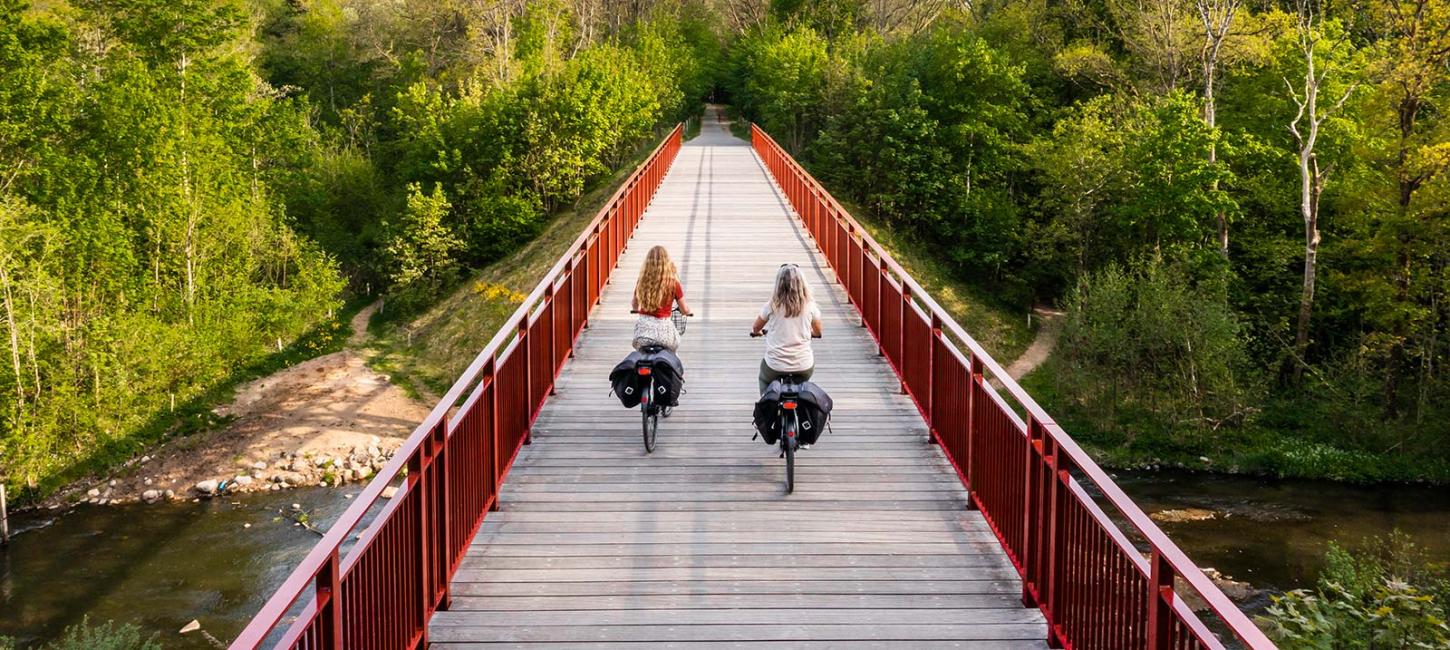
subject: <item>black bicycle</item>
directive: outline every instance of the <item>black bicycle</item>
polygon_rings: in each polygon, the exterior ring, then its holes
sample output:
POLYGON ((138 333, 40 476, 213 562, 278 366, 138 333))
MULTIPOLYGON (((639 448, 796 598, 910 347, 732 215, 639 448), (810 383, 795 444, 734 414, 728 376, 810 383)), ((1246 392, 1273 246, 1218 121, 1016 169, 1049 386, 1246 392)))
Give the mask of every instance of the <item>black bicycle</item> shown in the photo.
POLYGON ((781 455, 786 461, 784 488, 786 494, 793 494, 795 458, 796 452, 800 447, 799 441, 800 421, 798 410, 799 402, 798 386, 806 379, 796 375, 788 375, 781 378, 782 388, 779 401, 779 427, 780 435, 778 443, 781 450, 781 455))
MULTIPOLYGON (((642 386, 647 385, 647 390, 641 394, 640 406, 642 422, 642 435, 646 452, 651 454, 654 449, 658 430, 658 422, 661 417, 669 417, 673 409, 673 406, 662 406, 655 403, 658 393, 654 377, 654 362, 650 360, 642 360, 636 363, 635 371, 641 377, 650 377, 640 382, 642 386)), ((672 310, 671 320, 679 335, 683 336, 686 326, 686 318, 694 314, 684 314, 677 307, 672 310)), ((639 351, 651 356, 656 355, 667 348, 656 345, 642 346, 639 351)), ((630 314, 639 314, 637 310, 631 309, 630 314)))
MULTIPOLYGON (((645 448, 647 453, 652 453, 656 440, 658 429, 658 423, 661 413, 666 407, 660 407, 655 403, 656 389, 654 374, 654 362, 650 360, 640 360, 636 365, 636 372, 641 377, 649 377, 647 381, 641 381, 641 385, 647 385, 648 389, 641 394, 640 408, 642 419, 642 434, 645 448)), ((644 346, 640 351, 652 355, 658 353, 665 348, 659 346, 644 346)))
MULTIPOLYGON (((800 399, 799 386, 809 380, 805 376, 789 374, 780 377, 781 387, 776 409, 779 435, 777 443, 781 451, 780 456, 786 460, 786 469, 784 483, 785 494, 793 494, 795 458, 796 452, 800 447, 800 420, 799 411, 800 399)), ((763 330, 759 333, 751 332, 752 337, 764 336, 768 331, 763 330)), ((813 334, 812 338, 822 338, 813 334)))

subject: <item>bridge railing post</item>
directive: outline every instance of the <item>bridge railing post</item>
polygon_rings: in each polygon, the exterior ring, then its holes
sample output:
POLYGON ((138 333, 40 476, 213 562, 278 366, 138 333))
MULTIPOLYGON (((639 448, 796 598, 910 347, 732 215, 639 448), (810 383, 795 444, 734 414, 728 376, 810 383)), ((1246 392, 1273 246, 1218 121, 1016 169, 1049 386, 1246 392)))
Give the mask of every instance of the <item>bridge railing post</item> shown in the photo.
POLYGON ((905 378, 908 376, 909 354, 907 354, 907 318, 910 308, 912 291, 909 285, 903 282, 901 292, 902 298, 899 305, 900 312, 898 321, 899 349, 899 366, 898 373, 900 380, 901 394, 910 394, 905 378))
POLYGON ((316 577, 315 596, 319 608, 318 621, 322 647, 332 650, 342 650, 344 637, 341 596, 342 592, 339 565, 339 554, 337 549, 333 549, 316 577))
POLYGON ((544 304, 544 313, 547 317, 546 330, 547 351, 545 364, 548 368, 549 383, 547 394, 551 396, 556 394, 555 380, 554 375, 557 369, 555 361, 557 357, 557 347, 556 324, 557 315, 556 286, 551 284, 545 291, 544 304))
POLYGON ((1044 472, 1042 430, 1036 418, 1029 418, 1027 425, 1027 442, 1024 460, 1025 465, 1023 473, 1024 486, 1023 521, 1023 555, 1021 559, 1023 572, 1022 591, 1022 603, 1028 607, 1040 606, 1040 564, 1042 557, 1042 485, 1044 472))
POLYGON ((495 355, 489 355, 480 374, 482 381, 487 382, 480 403, 482 408, 487 408, 488 417, 485 422, 486 430, 484 445, 488 455, 487 468, 487 478, 492 498, 489 510, 496 511, 500 508, 499 498, 503 472, 502 461, 500 457, 498 392, 496 379, 497 359, 495 355))
MULTIPOLYGON (((1068 463, 1063 455, 1055 437, 1045 435, 1044 444, 1048 453, 1044 464, 1045 470, 1050 472, 1050 490, 1047 512, 1048 526, 1046 531, 1045 558, 1044 567, 1046 574, 1043 578, 1045 596, 1042 601, 1048 612, 1048 619, 1061 623, 1064 604, 1063 590, 1059 578, 1064 572, 1063 566, 1066 544, 1064 515, 1067 507, 1066 485, 1069 478, 1068 463)), ((1049 625, 1047 642, 1051 648, 1062 648, 1062 641, 1057 634, 1055 625, 1049 625)))
POLYGON ((981 358, 973 353, 970 358, 966 412, 966 459, 962 466, 969 496, 968 503, 969 508, 976 509, 976 501, 974 491, 976 487, 974 467, 976 463, 976 439, 978 430, 977 421, 978 395, 982 389, 984 366, 981 358))
POLYGON ((878 355, 887 357, 887 352, 884 329, 887 288, 889 284, 889 268, 884 256, 878 259, 878 279, 876 314, 875 321, 877 325, 876 335, 878 346, 878 355))
POLYGON ((1173 568, 1157 548, 1153 548, 1150 558, 1150 573, 1148 581, 1146 635, 1147 641, 1146 646, 1147 650, 1170 650, 1172 642, 1172 613, 1170 604, 1173 597, 1174 573, 1173 568))
POLYGON ((523 397, 523 423, 522 442, 526 445, 531 444, 531 436, 533 408, 532 383, 532 362, 530 349, 529 316, 526 312, 519 322, 517 336, 518 346, 513 353, 522 355, 521 360, 523 376, 520 389, 523 397))
POLYGON ((939 315, 933 310, 930 318, 928 360, 928 384, 925 396, 918 396, 918 400, 926 399, 925 409, 928 415, 927 420, 929 435, 929 441, 933 444, 940 444, 940 434, 938 426, 936 391, 939 379, 938 375, 939 365, 937 357, 938 341, 942 335, 942 321, 939 315))

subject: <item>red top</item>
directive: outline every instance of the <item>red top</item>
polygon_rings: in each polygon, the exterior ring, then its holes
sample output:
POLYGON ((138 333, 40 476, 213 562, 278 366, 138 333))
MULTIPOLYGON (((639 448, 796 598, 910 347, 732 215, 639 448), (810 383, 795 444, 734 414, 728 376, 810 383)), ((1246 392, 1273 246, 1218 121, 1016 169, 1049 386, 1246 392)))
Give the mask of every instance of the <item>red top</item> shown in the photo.
POLYGON ((683 297, 683 290, 681 285, 677 282, 675 286, 673 299, 669 300, 662 306, 652 311, 646 310, 642 305, 639 309, 639 313, 662 319, 669 318, 673 309, 674 301, 683 297))

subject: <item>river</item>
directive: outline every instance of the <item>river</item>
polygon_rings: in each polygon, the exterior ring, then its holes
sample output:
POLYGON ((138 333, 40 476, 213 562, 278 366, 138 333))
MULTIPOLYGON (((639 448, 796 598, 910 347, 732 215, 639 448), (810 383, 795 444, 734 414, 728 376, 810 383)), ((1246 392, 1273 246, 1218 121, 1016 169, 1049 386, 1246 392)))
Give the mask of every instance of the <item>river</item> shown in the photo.
MULTIPOLYGON (((168 648, 211 648, 201 634, 177 634, 193 618, 215 637, 228 642, 319 537, 282 516, 295 502, 323 529, 344 511, 356 489, 309 488, 204 501, 162 505, 83 506, 61 516, 28 514, 11 523, 22 531, 0 555, 0 636, 14 636, 23 648, 54 637, 86 615, 94 622, 113 620, 138 624, 168 648)), ((1407 486, 1362 487, 1310 481, 1276 481, 1218 475, 1162 472, 1118 474, 1117 481, 1150 513, 1169 509, 1200 508, 1218 513, 1210 520, 1162 524, 1169 534, 1196 561, 1268 592, 1311 585, 1321 566, 1324 549, 1330 540, 1353 542, 1397 528, 1412 535, 1434 560, 1450 563, 1450 489, 1407 486)), ((1251 610, 1261 610, 1268 598, 1264 594, 1246 603, 1251 610)))
POLYGON ((201 633, 179 634, 180 628, 197 619, 207 633, 229 642, 319 538, 286 516, 294 503, 309 513, 312 524, 325 530, 351 502, 343 496, 360 491, 353 489, 312 488, 234 496, 211 500, 152 505, 81 506, 63 515, 34 513, 14 518, 11 525, 19 531, 8 548, 0 551, 0 636, 14 636, 21 648, 54 638, 85 615, 93 622, 114 621, 136 623, 168 648, 213 648, 201 633))

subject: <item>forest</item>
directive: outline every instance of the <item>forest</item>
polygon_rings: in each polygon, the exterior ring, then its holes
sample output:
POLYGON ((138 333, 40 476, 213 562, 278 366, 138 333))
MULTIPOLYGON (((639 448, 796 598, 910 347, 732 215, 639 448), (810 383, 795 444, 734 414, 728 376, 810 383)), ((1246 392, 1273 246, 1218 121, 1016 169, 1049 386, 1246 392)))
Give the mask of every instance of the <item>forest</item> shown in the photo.
POLYGON ((1450 315, 1450 4, 1443 0, 1255 1, 1235 0, 992 0, 964 2, 778 1, 767 5, 741 0, 722 3, 733 37, 725 86, 744 116, 763 125, 835 193, 853 202, 878 227, 929 245, 958 278, 1019 314, 1034 305, 1058 306, 1067 313, 1057 351, 1026 384, 1074 434, 1115 463, 1363 480, 1450 480, 1450 378, 1445 373, 1450 315))
POLYGON ((83 474, 130 458, 165 436, 214 425, 211 403, 238 378, 336 348, 341 309, 384 294, 396 318, 421 307, 462 278, 537 234, 549 216, 700 106, 710 87, 709 64, 722 56, 717 38, 697 6, 604 7, 604 3, 287 0, 82 0, 37 3, 0 0, 0 317, 5 341, 0 383, 0 478, 23 503, 83 474))
POLYGON ((25 499, 127 458, 166 436, 214 425, 209 405, 238 379, 337 347, 341 314, 383 295, 395 320, 426 309, 473 273, 515 250, 712 95, 768 130, 875 227, 928 248, 953 277, 1009 314, 1052 305, 1066 312, 1056 353, 1026 384, 1105 461, 1357 480, 1450 480, 1450 381, 1442 367, 1450 350, 1450 178, 1450 3, 1445 0, 983 0, 535 0, 45 0, 0 0, 0 395, 0 479, 25 499))

